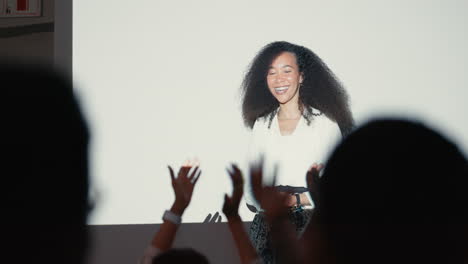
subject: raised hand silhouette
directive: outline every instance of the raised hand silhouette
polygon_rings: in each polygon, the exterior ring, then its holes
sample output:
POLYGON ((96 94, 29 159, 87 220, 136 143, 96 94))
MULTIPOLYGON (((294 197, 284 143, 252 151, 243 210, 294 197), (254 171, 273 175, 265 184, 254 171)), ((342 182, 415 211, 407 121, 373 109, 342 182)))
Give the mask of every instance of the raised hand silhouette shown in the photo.
POLYGON ((306 175, 306 179, 308 190, 315 205, 316 206, 318 205, 319 201, 319 190, 320 192, 319 186, 319 182, 320 178, 319 177, 320 173, 324 166, 325 165, 321 164, 314 163, 311 167, 307 172, 306 175))
POLYGON ((233 191, 231 197, 225 194, 224 198, 224 202, 222 210, 225 215, 229 218, 229 217, 238 215, 238 211, 240 202, 243 195, 244 181, 242 173, 239 168, 235 164, 231 164, 231 167, 226 169, 231 179, 233 186, 233 191))
POLYGON ((175 196, 175 200, 174 204, 177 209, 183 211, 179 213, 183 213, 190 203, 195 185, 199 179, 201 172, 197 163, 185 163, 179 170, 176 178, 172 167, 168 166, 171 178, 171 182, 174 192, 175 196))

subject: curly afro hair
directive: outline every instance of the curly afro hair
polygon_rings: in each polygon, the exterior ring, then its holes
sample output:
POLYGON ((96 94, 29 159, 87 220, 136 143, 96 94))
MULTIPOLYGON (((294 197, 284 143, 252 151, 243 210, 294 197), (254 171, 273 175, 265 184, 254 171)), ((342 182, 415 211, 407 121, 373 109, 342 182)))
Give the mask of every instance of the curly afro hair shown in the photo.
POLYGON ((342 135, 348 134, 352 129, 354 125, 354 121, 348 103, 348 96, 345 90, 337 78, 320 58, 308 48, 283 41, 277 41, 269 44, 262 48, 251 63, 242 83, 242 111, 244 122, 247 127, 252 128, 256 120, 261 117, 268 118, 272 118, 280 104, 277 101, 269 91, 266 79, 270 65, 277 56, 284 52, 290 52, 295 55, 299 69, 303 77, 302 87, 299 91, 299 96, 300 106, 304 117, 309 124, 313 118, 312 108, 315 108, 332 120, 336 122, 340 128, 342 135))

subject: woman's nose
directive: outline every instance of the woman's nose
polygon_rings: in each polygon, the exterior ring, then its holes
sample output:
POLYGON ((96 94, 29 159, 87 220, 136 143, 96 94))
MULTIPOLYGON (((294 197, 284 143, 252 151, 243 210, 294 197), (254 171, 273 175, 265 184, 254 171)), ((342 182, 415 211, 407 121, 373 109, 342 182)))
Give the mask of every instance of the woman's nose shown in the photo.
POLYGON ((276 83, 280 83, 284 81, 284 76, 280 73, 276 75, 275 81, 276 83))

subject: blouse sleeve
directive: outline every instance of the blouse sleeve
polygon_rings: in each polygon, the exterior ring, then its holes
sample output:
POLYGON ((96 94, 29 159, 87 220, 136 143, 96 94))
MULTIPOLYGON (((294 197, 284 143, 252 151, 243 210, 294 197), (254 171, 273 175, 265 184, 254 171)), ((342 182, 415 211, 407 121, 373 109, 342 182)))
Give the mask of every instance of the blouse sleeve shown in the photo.
POLYGON ((324 132, 323 136, 324 142, 322 156, 323 163, 325 164, 337 145, 339 144, 342 138, 342 135, 340 130, 338 124, 333 121, 329 120, 331 119, 326 118, 327 120, 326 124, 324 127, 324 132))
MULTIPOLYGON (((316 162, 321 164, 325 165, 329 157, 332 153, 336 146, 338 145, 342 138, 342 135, 338 125, 333 121, 324 116, 322 124, 320 128, 320 137, 322 142, 321 147, 321 152, 319 155, 320 159, 316 162)), ((312 204, 313 201, 309 192, 305 192, 309 200, 312 204)))

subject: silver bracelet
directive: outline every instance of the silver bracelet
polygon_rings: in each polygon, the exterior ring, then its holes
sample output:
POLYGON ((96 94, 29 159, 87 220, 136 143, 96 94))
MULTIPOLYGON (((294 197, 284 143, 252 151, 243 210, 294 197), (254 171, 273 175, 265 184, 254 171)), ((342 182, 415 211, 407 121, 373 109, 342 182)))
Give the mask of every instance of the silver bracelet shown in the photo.
POLYGON ((182 220, 181 217, 182 216, 177 215, 169 210, 165 210, 164 214, 163 215, 162 219, 173 223, 177 225, 180 225, 182 220))

